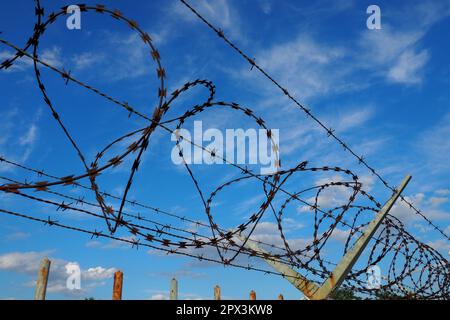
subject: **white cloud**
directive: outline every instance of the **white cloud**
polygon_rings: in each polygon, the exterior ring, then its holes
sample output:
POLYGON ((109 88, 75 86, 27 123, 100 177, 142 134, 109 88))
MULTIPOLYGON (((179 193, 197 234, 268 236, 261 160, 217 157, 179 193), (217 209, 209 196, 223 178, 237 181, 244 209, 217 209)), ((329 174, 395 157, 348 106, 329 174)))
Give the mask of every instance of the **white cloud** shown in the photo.
MULTIPOLYGON (((419 220, 419 216, 415 214, 414 213, 411 209, 405 202, 401 201, 397 201, 393 207, 390 212, 390 214, 394 216, 404 223, 408 224, 412 222, 412 221, 416 221, 419 220)), ((411 197, 405 197, 406 200, 413 203, 418 206, 422 204, 425 197, 424 193, 419 193, 411 197)))
POLYGON ((418 84, 422 82, 423 70, 430 57, 427 50, 419 50, 418 45, 420 41, 426 33, 426 30, 421 29, 415 30, 402 30, 400 27, 395 29, 388 25, 384 25, 382 30, 378 30, 374 32, 370 30, 365 30, 361 35, 359 42, 361 58, 359 62, 363 68, 371 70, 376 76, 384 76, 389 82, 404 84, 418 84))
POLYGON ((15 232, 10 234, 5 237, 7 240, 12 241, 22 240, 26 239, 30 237, 30 233, 22 232, 18 231, 20 232, 15 232))
POLYGON ((397 60, 398 58, 405 50, 410 49, 424 36, 424 30, 407 30, 405 31, 399 28, 394 28, 386 24, 384 24, 382 29, 375 32, 368 30, 364 30, 359 38, 358 43, 364 54, 363 61, 366 61, 367 65, 374 65, 372 64, 380 65, 391 64, 397 60))
MULTIPOLYGON (((274 245, 281 248, 284 248, 284 243, 282 239, 276 223, 268 222, 260 222, 252 234, 251 237, 252 240, 260 241, 270 245, 274 245)), ((296 237, 292 232, 303 228, 303 225, 298 223, 291 219, 283 219, 282 226, 288 243, 291 249, 294 250, 304 249, 308 244, 311 244, 312 239, 302 238, 296 237)), ((239 243, 242 241, 236 238, 235 241, 239 243)), ((273 248, 270 248, 271 252, 275 253, 273 248)), ((265 247, 261 247, 265 249, 265 247)))
MULTIPOLYGON (((216 26, 224 30, 230 38, 235 39, 244 40, 241 34, 240 27, 240 21, 238 13, 231 5, 230 1, 224 0, 212 0, 210 1, 194 0, 189 3, 193 7, 208 20, 212 22, 216 26)), ((191 22, 202 22, 185 6, 179 2, 175 2, 172 11, 174 13, 184 20, 191 22)))
MULTIPOLYGON (((44 49, 38 53, 38 58, 42 61, 47 63, 55 67, 60 68, 63 66, 62 48, 56 46, 52 46, 54 47, 44 49)), ((14 72, 27 71, 31 69, 33 65, 33 60, 27 56, 23 56, 23 57, 15 60, 12 66, 4 71, 7 72, 14 72)), ((12 58, 14 55, 13 51, 5 50, 0 52, 0 61, 12 58)), ((42 68, 41 64, 39 68, 42 68)))
POLYGON ((105 280, 106 279, 112 278, 117 269, 113 268, 104 268, 100 266, 96 266, 98 267, 89 268, 82 273, 82 277, 84 280, 91 281, 105 280))
POLYGON ((413 17, 420 17, 420 19, 414 19, 418 26, 425 29, 429 28, 434 24, 449 16, 450 16, 450 3, 447 1, 420 1, 418 5, 411 8, 412 12, 411 13, 413 17))
POLYGON ((428 50, 420 48, 422 40, 429 31, 433 25, 444 19, 450 15, 450 6, 448 2, 444 1, 432 1, 428 2, 422 2, 410 5, 406 5, 402 12, 391 12, 397 17, 395 26, 384 23, 382 29, 375 32, 371 30, 364 30, 360 38, 359 43, 363 51, 362 61, 366 61, 366 67, 372 68, 391 82, 409 85, 415 84, 419 84, 423 81, 424 69, 430 57, 428 50))
POLYGON ((340 228, 335 228, 332 233, 330 237, 334 240, 339 242, 344 243, 348 238, 350 234, 350 229, 346 230, 338 229, 340 228))
POLYGON ((359 181, 362 185, 362 189, 367 192, 369 192, 371 191, 376 180, 376 178, 372 175, 364 175, 359 177, 359 181))
POLYGON ((391 81, 400 83, 411 84, 416 84, 422 82, 422 78, 421 71, 429 59, 429 55, 427 51, 423 49, 420 53, 416 53, 411 50, 409 50, 402 53, 398 59, 396 63, 388 72, 388 77, 391 81))
MULTIPOLYGON (((330 186, 322 190, 320 194, 317 199, 318 206, 323 210, 326 208, 332 208, 347 204, 352 193, 352 189, 341 185, 334 186, 330 186)), ((336 174, 331 176, 318 179, 315 183, 316 186, 320 186, 332 182, 339 182, 350 181, 339 174, 336 174)), ((307 206, 301 206, 297 208, 299 213, 307 212, 311 212, 311 208, 307 206)), ((312 197, 306 200, 311 206, 315 201, 315 197, 312 197)), ((370 184, 370 179, 366 179, 366 183, 370 184)), ((366 190, 366 188, 363 189, 366 190)))
MULTIPOLYGON (((444 221, 450 219, 450 213, 437 207, 440 205, 431 199, 434 197, 427 198, 424 193, 418 193, 412 196, 406 196, 405 199, 412 203, 417 207, 420 207, 422 212, 425 216, 433 221, 438 220, 444 221)), ((409 225, 416 222, 424 222, 423 218, 414 211, 403 201, 397 201, 396 203, 390 212, 390 214, 401 220, 404 224, 409 225)))
MULTIPOLYGON (((15 72, 19 72, 25 70, 31 66, 32 66, 32 60, 26 57, 23 57, 23 58, 15 60, 12 66, 7 69, 2 70, 2 72, 10 73, 15 72)), ((14 56, 14 52, 7 50, 2 50, 4 51, 0 51, 0 61, 3 61, 7 59, 10 59, 14 56)))
POLYGON ((29 126, 28 130, 24 135, 19 138, 19 144, 22 145, 28 145, 32 144, 36 141, 38 128, 37 127, 35 124, 33 124, 29 126))
MULTIPOLYGON (((73 264, 80 265, 76 262, 69 262, 65 260, 56 258, 50 258, 51 261, 48 286, 47 290, 51 293, 61 293, 70 296, 81 296, 86 294, 91 289, 105 284, 104 280, 112 278, 116 268, 106 268, 99 266, 86 269, 81 269, 81 290, 71 290, 66 287, 66 282, 69 275, 66 268, 67 264, 73 264)), ((0 255, 0 270, 14 272, 20 274, 24 274, 29 276, 29 280, 25 286, 35 286, 35 278, 39 269, 40 262, 44 257, 49 255, 52 251, 36 252, 13 252, 0 255)))
POLYGON ((40 60, 41 60, 57 68, 61 68, 63 65, 62 50, 60 47, 54 46, 53 47, 46 49, 43 50, 39 55, 40 60))
MULTIPOLYGON (((428 169, 432 174, 437 172, 441 174, 450 170, 450 161, 448 161, 448 156, 450 153, 450 139, 448 138, 450 135, 450 113, 445 114, 441 120, 432 127, 424 131, 419 138, 417 142, 416 147, 423 158, 425 158, 428 162, 428 169)), ((438 192, 445 193, 447 192, 443 189, 438 192)))
POLYGON ((341 132, 349 130, 355 128, 360 127, 366 123, 370 120, 373 114, 373 108, 366 106, 364 107, 356 108, 353 110, 348 110, 343 114, 339 115, 335 121, 336 125, 332 126, 336 130, 341 132))
POLYGON ((437 194, 443 196, 450 195, 450 190, 448 189, 439 189, 434 192, 437 194))
MULTIPOLYGON (((0 149, 0 153, 7 158, 23 163, 28 159, 34 149, 37 142, 38 132, 38 128, 37 124, 39 120, 42 110, 38 109, 31 120, 27 115, 20 117, 16 109, 11 110, 0 114, 2 121, 0 124, 0 149)), ((12 167, 0 162, 0 171, 6 172, 12 170, 12 167)))
POLYGON ((118 238, 125 240, 125 241, 122 241, 113 239, 105 243, 97 240, 93 240, 89 241, 84 245, 89 248, 112 249, 129 248, 132 246, 132 243, 126 241, 132 241, 131 242, 137 241, 136 240, 135 236, 129 235, 131 236, 123 236, 118 238))
POLYGON ((84 70, 90 68, 104 59, 103 55, 98 53, 90 52, 85 52, 83 53, 74 55, 71 59, 73 61, 75 70, 84 70))
POLYGON ((159 293, 155 294, 153 294, 150 298, 150 300, 168 300, 168 298, 167 294, 159 293))
POLYGON ((449 256, 450 254, 450 242, 446 240, 441 239, 441 240, 432 241, 427 243, 427 245, 428 245, 435 249, 435 250, 447 252, 449 256))
POLYGON ((33 274, 38 271, 39 262, 48 252, 11 252, 13 253, 4 254, 0 256, 0 270, 15 271, 21 273, 33 274))
POLYGON ((432 206, 438 206, 449 201, 449 198, 445 197, 430 197, 429 202, 432 206))
MULTIPOLYGON (((268 49, 264 49, 256 54, 258 64, 262 66, 277 78, 282 83, 289 83, 289 88, 294 88, 293 91, 304 99, 315 95, 328 93, 336 87, 336 79, 340 76, 333 66, 339 63, 346 53, 343 48, 336 47, 320 44, 309 36, 303 35, 298 35, 295 39, 275 45, 268 49), (332 67, 336 73, 329 72, 332 67)), ((255 78, 254 73, 249 73, 248 68, 242 70, 240 76, 255 78)), ((263 83, 266 84, 265 78, 263 83)))
MULTIPOLYGON (((345 47, 324 43, 311 35, 303 32, 298 34, 291 40, 278 43, 269 48, 263 48, 255 53, 256 62, 271 74, 295 96, 306 102, 309 98, 337 93, 356 91, 366 88, 375 80, 383 78, 392 83, 408 85, 417 85, 423 81, 424 73, 427 63, 430 59, 430 54, 428 50, 421 47, 421 41, 433 25, 447 16, 449 10, 447 5, 443 7, 439 4, 433 4, 421 5, 411 5, 407 13, 401 13, 401 19, 397 19, 395 26, 383 22, 383 29, 375 31, 364 29, 357 37, 353 46, 345 47), (417 21, 417 16, 425 16, 424 20, 417 21), (365 81, 360 80, 363 72, 365 81)), ((256 79, 261 79, 248 72, 248 66, 235 76, 256 79)), ((273 90, 266 90, 272 105, 280 105, 279 96, 273 97, 273 90)), ((273 87, 264 79, 255 83, 265 89, 273 87)), ((267 104, 267 96, 263 99, 267 104)))
POLYGON ((154 71, 153 62, 149 53, 149 49, 142 41, 138 34, 133 33, 127 36, 123 36, 109 35, 108 37, 109 45, 113 46, 115 51, 114 57, 105 68, 104 73, 107 78, 112 81, 120 81, 120 80, 137 78, 141 76, 149 74, 154 71))

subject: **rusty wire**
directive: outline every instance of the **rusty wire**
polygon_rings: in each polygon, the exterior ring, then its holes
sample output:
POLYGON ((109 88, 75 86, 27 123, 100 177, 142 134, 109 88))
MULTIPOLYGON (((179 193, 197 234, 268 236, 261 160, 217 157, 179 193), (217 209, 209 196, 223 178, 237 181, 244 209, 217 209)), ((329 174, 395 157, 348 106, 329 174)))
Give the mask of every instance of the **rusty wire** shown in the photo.
MULTIPOLYGON (((318 282, 325 280, 330 274, 335 263, 324 258, 323 251, 338 226, 344 226, 348 229, 342 254, 346 253, 381 205, 376 199, 365 191, 357 176, 349 170, 332 166, 313 167, 303 160, 291 169, 281 169, 277 158, 278 171, 269 175, 260 175, 245 167, 232 163, 226 159, 180 135, 179 131, 187 120, 207 110, 225 108, 244 115, 267 133, 267 137, 274 143, 269 126, 249 108, 235 103, 215 100, 215 86, 211 81, 198 79, 187 83, 167 97, 166 72, 161 63, 161 57, 149 34, 143 31, 136 22, 125 17, 117 10, 111 10, 102 5, 91 6, 79 4, 81 11, 109 15, 116 20, 125 24, 138 33, 144 44, 148 46, 152 60, 156 65, 156 73, 159 83, 157 90, 158 104, 152 116, 148 116, 129 105, 77 79, 68 72, 55 67, 41 60, 38 55, 40 39, 51 24, 66 14, 66 6, 56 12, 50 13, 44 22, 44 11, 39 0, 35 0, 36 23, 33 34, 22 49, 4 39, 0 42, 16 51, 14 55, 0 64, 0 70, 9 68, 19 59, 32 58, 37 82, 45 103, 83 165, 85 172, 59 177, 1 157, 0 161, 47 178, 36 182, 22 181, 0 176, 7 183, 0 185, 0 191, 54 207, 55 211, 80 213, 106 223, 107 230, 91 230, 34 214, 20 213, 15 210, 0 209, 3 214, 43 223, 47 225, 84 233, 97 238, 106 238, 131 244, 134 248, 146 247, 169 254, 178 254, 201 260, 270 274, 283 275, 251 263, 253 257, 282 262, 307 273, 318 282), (98 152, 93 162, 89 163, 48 95, 38 66, 43 66, 59 74, 66 83, 72 82, 106 99, 110 102, 145 120, 148 126, 123 135, 98 152), (176 136, 179 154, 201 200, 208 222, 199 221, 135 201, 129 201, 128 196, 144 153, 149 146, 150 138, 158 127, 176 136), (212 204, 218 194, 227 188, 248 179, 259 181, 266 197, 248 220, 232 229, 220 227, 213 213, 212 204), (185 159, 180 141, 185 141, 236 168, 240 176, 221 184, 208 196, 185 159), (301 248, 292 248, 283 228, 283 215, 287 206, 293 202, 306 206, 313 214, 313 225, 310 243, 301 248), (121 166, 124 160, 135 155, 123 196, 118 198, 100 188, 96 179, 113 167, 121 166), (182 115, 169 119, 165 117, 172 103, 180 96, 196 86, 204 86, 209 92, 208 99, 203 103, 192 107, 182 115), (298 174, 332 172, 344 175, 347 179, 343 181, 331 181, 293 192, 286 191, 285 185, 290 178, 298 174), (252 238, 262 218, 270 213, 274 216, 282 245, 277 245, 252 238), (320 206, 320 196, 325 190, 336 187, 348 190, 348 198, 345 204, 326 209, 320 206), (74 186, 94 194, 96 202, 74 197, 54 189, 74 186), (129 138, 134 139, 125 150, 100 164, 108 150, 129 138), (124 205, 135 205, 155 213, 155 218, 128 213, 124 205), (264 253, 249 249, 245 244, 252 240, 270 253, 264 253), (159 220, 162 215, 181 221, 182 226, 174 226, 159 220), (277 210, 275 200, 279 193, 288 197, 277 210), (29 193, 36 191, 64 199, 59 201, 29 193), (182 224, 186 222, 195 224, 202 232, 193 231, 182 224), (120 204, 117 209, 107 203, 106 198, 118 200, 120 204), (115 235, 119 230, 128 232, 133 238, 126 238, 115 235), (305 197, 313 191, 313 200, 305 197), (82 180, 89 180, 89 186, 83 185, 82 180), (173 129, 168 126, 174 122, 177 126, 173 129), (239 242, 238 235, 243 236, 245 240, 239 242), (243 263, 239 257, 246 257, 243 263), (213 252, 204 249, 212 248, 213 252)), ((420 299, 447 299, 450 294, 450 267, 447 260, 432 248, 416 239, 405 230, 401 222, 389 214, 382 224, 381 232, 372 238, 372 245, 367 253, 367 261, 352 270, 342 286, 367 294, 376 294, 375 290, 366 288, 363 279, 368 267, 380 263, 389 263, 389 273, 381 289, 404 297, 420 299)), ((269 79, 348 151, 356 156, 353 151, 305 107, 296 100, 258 65, 225 37, 223 31, 215 28, 184 0, 180 0, 221 37, 269 79)), ((359 160, 391 190, 395 191, 363 158, 357 156, 359 160)), ((425 216, 408 202, 408 204, 434 226, 425 216)))

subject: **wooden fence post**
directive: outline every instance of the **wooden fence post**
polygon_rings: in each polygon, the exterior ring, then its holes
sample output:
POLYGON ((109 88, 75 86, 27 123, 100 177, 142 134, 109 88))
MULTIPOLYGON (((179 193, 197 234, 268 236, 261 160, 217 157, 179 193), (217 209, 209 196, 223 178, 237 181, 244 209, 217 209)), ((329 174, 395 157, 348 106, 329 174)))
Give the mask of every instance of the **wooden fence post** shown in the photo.
POLYGON ((216 285, 214 288, 214 300, 221 300, 221 289, 219 285, 216 285))
POLYGON ((50 261, 46 256, 41 262, 39 268, 34 298, 36 300, 45 300, 48 280, 51 262, 50 261))
POLYGON ((116 271, 114 275, 114 279, 113 290, 112 300, 122 300, 122 294, 123 276, 123 272, 119 271, 116 271))
POLYGON ((178 300, 178 283, 176 279, 174 277, 171 281, 170 296, 170 300, 178 300))
POLYGON ((250 300, 256 300, 256 292, 253 290, 251 290, 250 293, 250 300))

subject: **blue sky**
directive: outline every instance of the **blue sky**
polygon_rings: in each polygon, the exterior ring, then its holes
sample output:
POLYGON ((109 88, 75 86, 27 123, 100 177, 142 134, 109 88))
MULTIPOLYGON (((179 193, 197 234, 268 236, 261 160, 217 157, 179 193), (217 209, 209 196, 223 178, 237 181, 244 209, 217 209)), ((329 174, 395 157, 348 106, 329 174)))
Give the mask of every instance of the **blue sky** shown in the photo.
MULTIPOLYGON (((446 1, 380 1, 382 30, 367 30, 366 25, 368 1, 294 1, 254 0, 238 1, 190 1, 199 10, 318 116, 330 126, 394 186, 408 173, 414 177, 404 194, 442 229, 450 234, 450 161, 450 94, 449 87, 450 71, 448 31, 450 27, 450 4, 446 1)), ((166 298, 171 277, 178 277, 181 299, 211 298, 213 285, 220 284, 224 298, 246 298, 252 288, 260 298, 274 298, 280 293, 291 300, 302 297, 288 282, 278 277, 205 263, 179 256, 171 256, 114 242, 0 215, 0 298, 30 299, 33 295, 33 284, 39 259, 47 255, 54 263, 48 295, 49 299, 94 297, 100 299, 110 299, 113 270, 120 269, 125 272, 124 299, 166 298), (83 292, 69 292, 65 287, 64 264, 76 261, 83 270, 83 292)), ((137 21, 151 36, 161 55, 166 72, 169 92, 196 78, 212 80, 216 85, 217 99, 248 106, 265 119, 269 127, 280 129, 280 154, 284 168, 305 160, 316 166, 341 166, 356 172, 366 188, 383 203, 390 193, 348 154, 338 146, 272 85, 177 1, 134 1, 108 1, 108 8, 119 8, 124 15, 137 21)), ((126 26, 109 17, 83 12, 81 30, 67 30, 65 19, 60 19, 47 30, 40 42, 40 57, 55 66, 70 71, 73 76, 150 115, 157 102, 157 80, 154 73, 155 66, 139 37, 126 26)), ((0 71, 0 155, 57 176, 83 172, 82 165, 41 98, 30 59, 24 58, 10 69, 0 71)), ((106 143, 147 123, 70 82, 67 86, 58 74, 40 68, 47 91, 64 122, 90 161, 106 143)), ((144 158, 129 198, 196 220, 207 221, 199 198, 186 171, 171 162, 170 153, 174 145, 167 132, 157 131, 144 158)), ((261 204, 261 187, 253 181, 219 195, 214 207, 216 220, 227 229, 240 224, 261 204)), ((2 37, 21 47, 31 34, 35 20, 32 0, 4 4, 0 13, 2 37)), ((91 229, 105 230, 105 223, 79 213, 56 212, 54 208, 6 194, 0 194, 1 209, 21 211, 91 229)), ((400 204, 393 211, 411 233, 449 258, 450 244, 405 206, 400 204)), ((310 218, 299 206, 292 206, 287 213, 289 239, 299 247, 311 237, 310 218)), ((212 128, 254 128, 255 124, 228 111, 207 111, 195 119, 212 128)), ((235 169, 225 166, 193 166, 202 187, 209 192, 236 174, 235 169)), ((103 189, 120 197, 131 161, 101 176, 99 182, 103 189)), ((202 102, 208 94, 196 87, 176 102, 166 117, 181 115, 191 106, 202 102)), ((256 232, 257 239, 279 244, 274 222, 267 217, 256 232)), ((36 176, 0 162, 0 176, 18 180, 37 180, 36 176)), ((294 178, 288 186, 293 188, 338 178, 330 174, 294 178)), ((136 208, 127 208, 129 212, 145 214, 159 221, 185 227, 194 227, 136 208)), ((76 197, 95 198, 77 187, 57 189, 76 197)), ((342 191, 336 188, 321 200, 335 203, 343 200, 342 191)), ((342 238, 337 231, 329 259, 338 258, 342 238)), ((46 14, 69 3, 42 0, 46 14)), ((4 45, 0 49, 0 61, 9 57, 12 51, 4 45)), ((119 230, 118 236, 129 237, 128 233, 119 230)))

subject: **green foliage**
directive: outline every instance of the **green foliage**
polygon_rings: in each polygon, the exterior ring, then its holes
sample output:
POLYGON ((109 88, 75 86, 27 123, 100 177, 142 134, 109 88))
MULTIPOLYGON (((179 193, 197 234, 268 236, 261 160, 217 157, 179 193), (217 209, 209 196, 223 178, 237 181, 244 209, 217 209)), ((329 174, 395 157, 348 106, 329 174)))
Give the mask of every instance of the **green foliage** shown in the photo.
POLYGON ((393 292, 384 290, 379 290, 375 295, 377 300, 403 300, 407 299, 407 297, 399 295, 393 292))
POLYGON ((355 294, 353 290, 346 288, 341 288, 343 289, 338 289, 333 292, 330 296, 331 299, 338 300, 361 300, 361 298, 356 295, 355 294))

